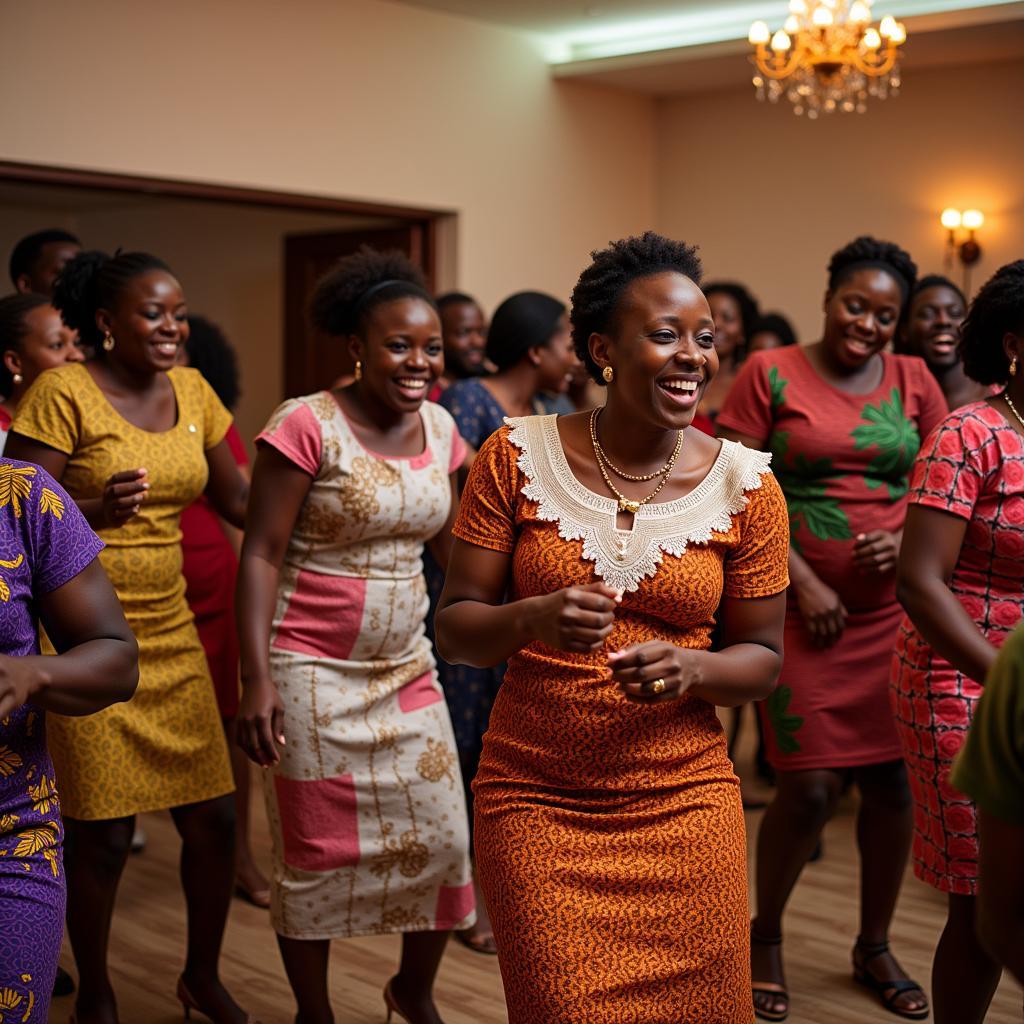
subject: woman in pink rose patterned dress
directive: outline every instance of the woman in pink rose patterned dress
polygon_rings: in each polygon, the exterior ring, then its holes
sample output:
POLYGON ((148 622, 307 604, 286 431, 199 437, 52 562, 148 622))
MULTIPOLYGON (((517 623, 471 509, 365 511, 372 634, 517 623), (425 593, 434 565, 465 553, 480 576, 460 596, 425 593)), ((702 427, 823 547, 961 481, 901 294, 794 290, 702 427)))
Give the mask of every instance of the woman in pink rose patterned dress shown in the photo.
POLYGON ((978 872, 978 838, 974 804, 948 782, 952 763, 967 735, 985 676, 1004 640, 1024 616, 1024 373, 1017 369, 1024 361, 1024 260, 1002 268, 977 295, 963 329, 964 369, 980 385, 1006 384, 1000 395, 956 409, 927 439, 915 465, 899 570, 899 596, 908 614, 900 629, 892 670, 891 696, 915 802, 914 870, 917 876, 949 896, 949 917, 934 957, 933 995, 936 1024, 972 1024, 983 1020, 1000 972, 978 942, 974 922, 978 872))

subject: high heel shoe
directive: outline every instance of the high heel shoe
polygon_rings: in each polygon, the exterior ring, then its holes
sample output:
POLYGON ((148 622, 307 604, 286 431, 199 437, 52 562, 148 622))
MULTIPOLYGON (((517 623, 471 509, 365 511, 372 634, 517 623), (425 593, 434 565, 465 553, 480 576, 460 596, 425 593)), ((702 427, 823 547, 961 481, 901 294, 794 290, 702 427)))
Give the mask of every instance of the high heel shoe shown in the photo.
MULTIPOLYGON (((182 1005, 185 1020, 190 1020, 192 1011, 196 1011, 216 1023, 215 1019, 202 1007, 192 995, 185 983, 183 977, 179 977, 177 984, 177 997, 182 1005)), ((246 1015, 246 1024, 261 1024, 258 1018, 251 1014, 246 1015)))
POLYGON ((383 997, 387 1011, 387 1024, 391 1024, 393 1014, 397 1014, 400 1021, 404 1022, 408 1024, 408 1019, 399 1006, 392 992, 392 984, 393 978, 387 982, 383 992, 383 997))

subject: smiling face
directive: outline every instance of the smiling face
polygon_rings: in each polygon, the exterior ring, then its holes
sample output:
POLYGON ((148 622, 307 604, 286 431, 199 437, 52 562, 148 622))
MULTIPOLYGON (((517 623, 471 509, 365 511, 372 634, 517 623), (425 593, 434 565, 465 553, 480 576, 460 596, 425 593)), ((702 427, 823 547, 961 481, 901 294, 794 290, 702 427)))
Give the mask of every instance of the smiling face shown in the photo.
POLYGON ((910 352, 923 358, 933 371, 943 371, 955 366, 959 361, 958 348, 961 336, 961 326, 967 313, 963 301, 958 293, 947 285, 935 285, 922 290, 912 299, 905 329, 907 347, 910 352))
POLYGON ((111 334, 115 341, 115 348, 105 357, 136 373, 155 373, 169 370, 177 364, 179 351, 188 338, 189 330, 185 300, 180 283, 168 271, 152 270, 131 278, 119 294, 114 310, 101 309, 97 311, 96 322, 100 329, 111 334))
POLYGON ((395 412, 409 413, 418 411, 432 385, 444 371, 444 351, 440 323, 436 309, 420 298, 408 297, 385 302, 373 308, 367 316, 363 335, 350 338, 350 345, 353 356, 360 361, 362 374, 360 386, 369 396, 395 412))
POLYGON ((601 367, 611 365, 615 371, 614 392, 642 422, 661 430, 679 430, 689 425, 708 383, 718 370, 719 358, 715 343, 715 325, 709 303, 695 282, 677 272, 668 271, 636 279, 627 286, 619 300, 610 334, 591 335, 590 354, 601 367))
POLYGON ((487 332, 487 324, 482 310, 473 302, 454 302, 445 306, 441 316, 446 364, 450 375, 460 378, 478 376, 483 373, 487 332))
POLYGON ((875 268, 864 268, 855 271, 844 281, 826 294, 825 311, 824 345, 836 363, 850 373, 860 369, 892 340, 898 324, 902 301, 902 291, 896 279, 884 270, 875 268))
POLYGON ((77 343, 76 333, 64 325, 58 311, 50 305, 41 305, 29 311, 23 319, 28 332, 20 338, 18 351, 8 350, 4 355, 4 362, 9 372, 22 376, 22 383, 15 386, 16 395, 23 393, 44 370, 57 367, 69 362, 80 362, 85 358, 77 343))

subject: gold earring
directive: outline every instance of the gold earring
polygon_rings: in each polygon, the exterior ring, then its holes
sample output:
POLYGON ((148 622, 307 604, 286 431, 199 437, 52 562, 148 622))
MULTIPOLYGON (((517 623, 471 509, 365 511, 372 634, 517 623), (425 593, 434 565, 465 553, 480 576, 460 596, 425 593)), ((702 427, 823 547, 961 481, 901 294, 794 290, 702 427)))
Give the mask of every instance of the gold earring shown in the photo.
POLYGON ((613 382, 615 378, 615 371, 610 365, 605 367, 602 372, 602 376, 605 382, 609 384, 613 382))
POLYGON ((23 376, 19 373, 14 373, 12 376, 12 380, 15 385, 20 385, 23 381, 23 376))
POLYGON ((1011 376, 1015 376, 1017 372, 1018 358, 1014 357, 1011 362, 1009 368, 1009 372, 1011 376))
POLYGON ((361 360, 357 360, 354 370, 354 377, 356 381, 361 381, 363 374, 361 360))
POLYGON ((115 340, 109 331, 105 335, 102 342, 102 347, 104 351, 109 352, 113 350, 116 344, 115 340))

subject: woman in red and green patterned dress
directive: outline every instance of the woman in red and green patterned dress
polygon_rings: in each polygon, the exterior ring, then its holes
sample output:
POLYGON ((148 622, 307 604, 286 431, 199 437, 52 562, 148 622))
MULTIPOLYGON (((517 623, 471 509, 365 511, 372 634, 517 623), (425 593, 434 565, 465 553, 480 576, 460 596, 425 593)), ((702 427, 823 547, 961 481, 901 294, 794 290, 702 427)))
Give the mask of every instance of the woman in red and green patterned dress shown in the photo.
POLYGON ((915 263, 897 246, 862 236, 833 255, 830 265, 822 341, 754 354, 741 372, 717 421, 720 435, 774 452, 773 467, 787 500, 791 525, 790 594, 785 633, 785 658, 779 686, 762 707, 769 758, 777 776, 777 795, 765 814, 758 838, 757 913, 751 927, 755 1011, 763 1020, 784 1020, 789 1008, 781 957, 781 918, 790 894, 847 782, 855 782, 861 794, 857 828, 861 859, 861 929, 853 954, 855 977, 876 992, 888 1009, 915 1020, 928 1015, 925 994, 906 976, 888 950, 887 936, 912 835, 911 803, 901 746, 888 704, 888 667, 902 612, 895 596, 895 569, 906 507, 907 477, 923 438, 947 412, 942 393, 922 360, 883 352, 893 337, 916 276, 915 263))

